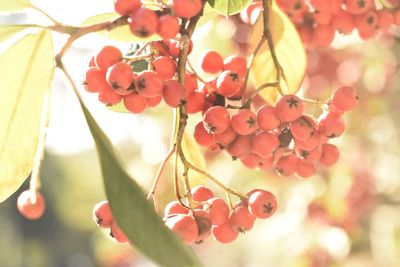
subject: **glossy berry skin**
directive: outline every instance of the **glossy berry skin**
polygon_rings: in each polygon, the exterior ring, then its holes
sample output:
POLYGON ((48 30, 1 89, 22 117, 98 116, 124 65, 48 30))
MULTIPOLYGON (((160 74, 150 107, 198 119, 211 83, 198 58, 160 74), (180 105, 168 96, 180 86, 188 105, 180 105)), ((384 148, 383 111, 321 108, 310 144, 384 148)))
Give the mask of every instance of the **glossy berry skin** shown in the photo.
POLYGON ((354 88, 350 87, 341 87, 336 90, 333 95, 331 101, 331 105, 333 105, 335 109, 340 110, 338 111, 346 112, 354 108, 357 104, 357 97, 354 88))
POLYGON ((170 0, 170 4, 172 4, 172 8, 175 13, 178 17, 190 19, 192 17, 193 17, 199 13, 202 7, 202 5, 201 0, 170 0))
POLYGON ((149 9, 145 8, 139 8, 133 12, 130 18, 129 26, 132 33, 137 36, 140 37, 148 37, 157 32, 158 26, 158 18, 155 12, 149 9))
POLYGON ((227 130, 230 125, 230 116, 228 112, 224 107, 219 106, 215 106, 210 108, 204 113, 203 118, 203 120, 204 126, 208 133, 217 134, 222 133, 227 130))
POLYGON ((300 118, 304 111, 304 105, 301 99, 294 95, 285 95, 280 98, 275 107, 275 113, 282 123, 283 122, 291 122, 299 118, 300 118))
POLYGON ((94 206, 93 213, 93 217, 95 221, 98 226, 103 228, 107 228, 111 226, 113 222, 113 219, 110 207, 108 201, 102 201, 98 203, 94 206))
POLYGON ((198 228, 197 224, 195 220, 192 216, 181 214, 177 214, 177 215, 170 217, 165 221, 165 225, 172 231, 181 237, 183 241, 187 244, 193 243, 194 241, 198 239, 198 228))
POLYGON ((243 83, 243 81, 241 77, 235 72, 230 71, 228 70, 229 71, 224 71, 218 76, 217 83, 217 93, 223 96, 227 97, 231 97, 237 94, 240 90, 243 83))
POLYGON ((85 80, 84 84, 87 91, 92 93, 99 92, 105 87, 108 87, 107 81, 105 76, 106 76, 105 72, 101 70, 96 67, 90 67, 86 73, 85 80))
POLYGON ((279 140, 277 135, 272 133, 266 132, 260 132, 255 135, 252 141, 251 150, 254 153, 263 158, 266 158, 271 157, 274 150, 278 148, 279 146, 279 140))
POLYGON ((179 202, 180 201, 174 200, 176 201, 171 201, 171 202, 167 204, 164 210, 164 215, 167 219, 170 215, 177 214, 188 214, 189 210, 182 206, 179 202))
MULTIPOLYGON (((132 82, 133 74, 132 70, 129 64, 123 62, 119 62, 110 67, 107 72, 107 81, 111 86, 114 90, 122 89, 115 93, 122 92, 127 91, 127 90, 130 86, 132 82)), ((131 93, 128 90, 127 94, 131 93)))
POLYGON ((114 0, 114 8, 117 13, 123 16, 127 16, 128 15, 141 6, 141 4, 140 0, 114 0))
POLYGON ((204 202, 214 197, 214 195, 212 191, 208 188, 204 186, 198 185, 200 186, 193 187, 191 190, 192 196, 194 201, 199 202, 204 202))
POLYGON ((312 176, 316 173, 316 168, 314 164, 299 160, 298 163, 296 172, 298 176, 302 177, 303 178, 308 178, 312 176))
POLYGON ((201 67, 203 71, 209 73, 214 74, 219 73, 222 69, 224 63, 223 60, 222 56, 217 52, 213 51, 207 51, 202 57, 201 67))
POLYGON ((325 144, 323 145, 322 146, 322 152, 321 156, 319 160, 320 163, 328 167, 331 166, 337 162, 339 158, 340 154, 339 150, 338 149, 335 145, 329 144, 325 144))
POLYGON ((164 86, 164 84, 160 77, 156 72, 152 71, 142 71, 137 77, 135 83, 136 88, 140 94, 146 97, 155 97, 162 94, 164 86))
POLYGON ((215 143, 216 143, 222 146, 222 147, 226 147, 232 143, 236 138, 237 137, 237 133, 230 127, 224 132, 219 134, 214 135, 214 139, 215 143))
POLYGON ((297 169, 298 162, 298 158, 294 155, 292 154, 290 155, 281 157, 277 162, 276 165, 276 169, 278 173, 279 174, 285 176, 289 176, 295 173, 297 169))
POLYGON ((170 80, 165 82, 164 81, 163 98, 165 102, 165 103, 174 108, 179 106, 180 105, 185 102, 186 96, 186 90, 182 84, 175 80, 170 80))
POLYGON ((253 133, 254 133, 257 128, 257 118, 255 114, 250 110, 246 109, 242 109, 232 116, 231 121, 231 126, 233 130, 237 133, 241 135, 249 135, 253 133))
POLYGON ((129 95, 124 97, 123 102, 126 109, 132 113, 136 114, 141 113, 147 108, 147 101, 146 97, 136 93, 133 93, 129 95))
POLYGON ((196 141, 199 145, 207 147, 213 145, 214 143, 214 139, 213 135, 207 132, 202 122, 199 122, 196 126, 194 132, 194 137, 196 141))
POLYGON ((219 198, 211 198, 207 200, 207 204, 203 208, 208 212, 212 225, 220 225, 225 223, 228 222, 229 216, 229 208, 227 204, 223 199, 219 198))
POLYGON ((232 225, 228 222, 225 223, 220 225, 214 225, 212 228, 212 234, 215 240, 216 240, 221 243, 229 243, 234 241, 238 236, 238 232, 233 229, 232 225))
POLYGON ((122 96, 116 93, 115 90, 113 90, 111 86, 107 84, 100 92, 98 96, 99 101, 107 105, 113 105, 117 104, 122 100, 122 96))
POLYGON ((239 76, 244 77, 246 73, 247 69, 247 62, 245 58, 239 56, 233 55, 228 57, 224 60, 223 70, 227 70, 232 71, 238 74, 239 76))
POLYGON ((25 190, 27 191, 22 192, 17 201, 17 206, 18 210, 22 216, 24 216, 26 219, 33 220, 39 219, 44 214, 45 208, 45 201, 43 197, 40 192, 36 191, 34 196, 30 190, 25 190), (36 198, 36 202, 35 200, 34 198, 36 198))
POLYGON ((110 227, 110 236, 114 238, 115 238, 116 241, 120 243, 125 243, 129 241, 127 237, 122 231, 118 225, 114 222, 110 227))
POLYGON ((251 154, 251 140, 249 136, 242 136, 238 135, 235 141, 230 144, 227 149, 228 153, 234 158, 232 159, 243 159, 247 157, 251 154))
POLYGON ((275 108, 271 106, 267 105, 263 105, 265 106, 260 107, 257 113, 257 123, 260 128, 261 129, 265 131, 270 131, 277 128, 280 124, 280 121, 275 112, 275 108))
POLYGON ((164 39, 170 39, 175 38, 179 31, 180 25, 179 26, 179 21, 176 17, 169 15, 164 15, 159 18, 158 23, 158 34, 164 39))
POLYGON ((229 217, 229 221, 232 226, 233 229, 238 232, 245 232, 249 230, 253 227, 255 218, 253 215, 251 215, 247 207, 240 205, 239 205, 234 208, 229 217))
POLYGON ((271 192, 263 190, 259 190, 251 194, 248 200, 248 206, 250 214, 257 218, 261 218, 263 219, 268 218, 274 214, 277 208, 277 201, 275 197, 271 192))
POLYGON ((298 119, 293 122, 290 123, 290 130, 292 134, 295 139, 306 140, 310 138, 314 133, 315 130, 317 126, 316 123, 313 118, 309 117, 310 116, 303 115, 298 119))
POLYGON ((155 59, 152 64, 153 64, 154 70, 157 72, 161 79, 166 80, 168 80, 174 77, 176 73, 176 62, 168 56, 160 56, 156 58, 155 59))
POLYGON ((122 60, 122 55, 121 51, 117 48, 113 46, 104 46, 98 53, 95 57, 95 62, 97 67, 102 70, 105 71, 110 67, 118 62, 122 60))

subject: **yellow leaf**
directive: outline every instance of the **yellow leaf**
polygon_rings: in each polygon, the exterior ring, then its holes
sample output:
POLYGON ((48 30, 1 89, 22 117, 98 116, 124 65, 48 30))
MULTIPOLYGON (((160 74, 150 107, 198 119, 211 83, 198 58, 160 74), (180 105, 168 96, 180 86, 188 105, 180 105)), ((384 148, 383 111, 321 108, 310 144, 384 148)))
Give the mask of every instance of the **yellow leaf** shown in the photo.
POLYGON ((26 36, 5 52, 0 55, 0 138, 0 203, 6 199, 18 189, 28 176, 31 171, 39 138, 41 116, 44 100, 49 91, 54 69, 53 46, 52 38, 50 33, 45 31, 26 36))
MULTIPOLYGON (((206 163, 202 152, 201 151, 199 146, 192 135, 185 133, 182 140, 182 149, 186 157, 186 159, 194 165, 204 170, 206 169, 206 163)), ((190 182, 191 186, 193 186, 204 183, 204 177, 200 174, 194 171, 190 171, 189 174, 190 182)), ((179 167, 179 173, 183 173, 183 167, 181 163, 178 167, 179 167)))
MULTIPOLYGON (((279 62, 283 69, 285 75, 287 79, 287 83, 282 79, 281 84, 282 90, 284 94, 295 94, 299 89, 304 77, 307 62, 305 50, 295 27, 286 15, 274 3, 271 12, 270 28, 275 46, 275 51, 279 62)), ((251 78, 256 88, 266 83, 276 82, 276 72, 267 42, 265 42, 255 59, 251 73, 251 78)), ((263 24, 262 13, 256 23, 250 37, 249 44, 249 51, 253 51, 262 36, 263 24)), ((262 91, 260 95, 271 104, 275 102, 277 94, 276 90, 272 88, 267 88, 262 91)))
POLYGON ((14 25, 4 25, 0 26, 0 42, 1 42, 9 38, 23 30, 27 28, 26 26, 14 25))
POLYGON ((19 11, 23 9, 31 7, 30 1, 28 0, 1 0, 0 8, 0 12, 12 12, 19 11))

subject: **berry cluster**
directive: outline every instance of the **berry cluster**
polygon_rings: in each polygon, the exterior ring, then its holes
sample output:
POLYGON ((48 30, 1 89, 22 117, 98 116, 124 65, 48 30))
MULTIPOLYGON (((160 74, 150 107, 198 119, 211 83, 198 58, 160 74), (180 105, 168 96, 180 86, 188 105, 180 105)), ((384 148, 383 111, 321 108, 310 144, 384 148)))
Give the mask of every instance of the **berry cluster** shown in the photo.
POLYGON ((27 190, 23 192, 22 192, 18 198, 17 203, 17 208, 21 215, 28 219, 33 220, 39 219, 43 214, 45 210, 45 202, 44 198, 40 192, 38 191, 32 192, 31 190, 27 190))
POLYGON ((294 95, 286 95, 281 97, 275 106, 265 105, 259 108, 256 113, 249 109, 236 110, 232 116, 227 109, 221 106, 210 107, 204 114, 203 119, 195 128, 194 137, 200 145, 208 147, 212 150, 219 149, 225 149, 232 156, 234 160, 239 159, 247 168, 274 169, 281 175, 288 176, 296 173, 300 177, 309 177, 316 173, 316 166, 318 162, 326 166, 331 166, 338 160, 339 152, 336 146, 328 143, 329 139, 341 136, 345 129, 343 113, 352 109, 358 103, 354 88, 342 87, 335 91, 328 103, 329 111, 324 113, 316 120, 311 116, 304 114, 304 101, 294 95))
MULTIPOLYGON (((391 25, 400 25, 400 8, 395 9, 381 8, 378 10, 374 0, 333 0, 329 1, 323 0, 277 0, 277 3, 280 7, 288 16, 295 25, 304 44, 309 47, 324 46, 329 46, 332 42, 336 32, 343 34, 349 34, 356 29, 362 39, 368 39, 374 36, 379 30, 385 32, 389 29, 391 25)), ((246 10, 242 11, 242 18, 244 22, 251 23, 262 8, 262 1, 254 1, 246 10)))

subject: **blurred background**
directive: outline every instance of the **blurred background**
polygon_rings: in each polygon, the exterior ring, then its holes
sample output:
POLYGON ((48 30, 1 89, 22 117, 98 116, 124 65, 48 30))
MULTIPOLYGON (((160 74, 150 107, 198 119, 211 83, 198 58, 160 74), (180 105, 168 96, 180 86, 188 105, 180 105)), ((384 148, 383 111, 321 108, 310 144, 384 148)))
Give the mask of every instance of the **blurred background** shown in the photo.
MULTIPOLYGON (((356 34, 349 36, 337 36, 331 48, 308 50, 308 70, 300 93, 307 98, 327 99, 338 86, 349 85, 356 87, 360 101, 358 107, 346 115, 347 129, 344 136, 335 141, 341 152, 341 158, 333 168, 319 170, 318 174, 305 181, 294 177, 279 177, 272 173, 246 169, 238 162, 233 162, 225 153, 215 154, 204 151, 209 172, 231 186, 244 192, 256 187, 268 189, 278 195, 279 211, 270 219, 256 221, 254 228, 231 244, 222 245, 211 239, 193 247, 205 266, 232 267, 240 266, 251 267, 271 266, 278 267, 400 267, 400 31, 394 28, 390 32, 369 41, 360 41, 356 34)), ((92 210, 95 204, 105 198, 100 169, 93 142, 76 99, 60 73, 56 71, 52 91, 51 117, 46 144, 46 153, 42 171, 42 192, 46 199, 47 207, 44 217, 37 221, 26 221, 16 210, 16 199, 19 192, 27 189, 29 180, 11 197, 0 205, 0 267, 93 267, 154 266, 128 245, 117 244, 108 236, 108 232, 100 230, 92 219, 92 210)), ((85 100, 99 123, 122 155, 129 172, 147 190, 168 148, 173 112, 164 104, 139 115, 112 112, 101 104, 95 95, 84 94, 85 100)), ((208 14, 195 34, 191 60, 198 69, 198 55, 207 48, 216 50, 224 56, 244 53, 250 26, 241 22, 238 16, 230 18, 208 14)), ((61 1, 39 0, 33 2, 62 22, 76 25, 90 16, 114 11, 112 0, 61 1)), ((90 58, 105 44, 113 44, 127 51, 131 44, 111 41, 104 37, 92 34, 77 41, 65 58, 65 64, 78 84, 82 83, 90 58)), ((160 186, 161 205, 173 200, 171 168, 168 168, 160 186)), ((46 22, 41 16, 30 14, 15 14, 8 16, 0 16, 0 23, 46 22)), ((59 49, 66 37, 55 34, 55 50, 59 49)), ((192 116, 187 130, 191 132, 200 117, 192 116)), ((209 184, 215 191, 221 193, 214 185, 209 184)))

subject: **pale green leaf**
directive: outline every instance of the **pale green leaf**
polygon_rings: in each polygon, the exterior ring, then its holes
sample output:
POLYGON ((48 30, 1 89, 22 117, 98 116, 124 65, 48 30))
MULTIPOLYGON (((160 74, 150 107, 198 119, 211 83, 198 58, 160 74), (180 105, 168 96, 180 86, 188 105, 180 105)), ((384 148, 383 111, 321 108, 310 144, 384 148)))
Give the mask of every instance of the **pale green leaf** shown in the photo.
POLYGON ((38 33, 26 36, 0 55, 0 164, 0 202, 4 201, 19 188, 31 172, 39 137, 42 108, 45 98, 49 91, 54 69, 53 46, 52 38, 50 32, 42 31, 38 33))
POLYGON ((101 165, 106 194, 115 220, 134 246, 152 260, 161 266, 173 267, 194 266, 199 266, 198 261, 191 250, 182 243, 177 236, 170 231, 163 223, 160 218, 154 210, 152 205, 146 198, 145 194, 135 180, 126 173, 111 144, 83 103, 81 102, 82 108, 91 132, 96 144, 101 165))
POLYGON ((13 36, 18 33, 27 28, 26 26, 21 25, 3 25, 1 26, 0 27, 0 42, 1 42, 13 36))
POLYGON ((208 2, 216 11, 216 12, 226 16, 229 16, 238 13, 246 7, 251 3, 251 0, 208 0, 208 2))
POLYGON ((14 12, 31 7, 31 5, 30 0, 1 0, 0 7, 0 13, 3 12, 14 12))

